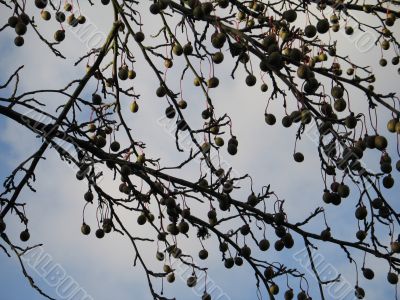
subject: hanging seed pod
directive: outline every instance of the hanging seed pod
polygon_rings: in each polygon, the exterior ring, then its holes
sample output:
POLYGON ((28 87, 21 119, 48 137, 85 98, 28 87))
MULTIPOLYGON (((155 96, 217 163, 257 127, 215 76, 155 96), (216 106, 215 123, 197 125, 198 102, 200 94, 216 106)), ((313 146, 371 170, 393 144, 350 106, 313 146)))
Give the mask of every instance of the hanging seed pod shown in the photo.
POLYGON ((126 65, 119 67, 118 75, 119 79, 124 81, 128 79, 129 71, 128 67, 126 65))
POLYGON ((136 113, 138 111, 139 107, 136 101, 132 101, 134 102, 131 102, 130 106, 130 110, 132 113, 136 113))
POLYGON ((28 229, 23 230, 20 234, 20 239, 23 243, 24 242, 28 241, 30 237, 30 233, 29 233, 28 229))
POLYGON ((56 42, 62 42, 65 38, 65 30, 57 30, 54 34, 54 38, 56 42))
POLYGON ((18 47, 20 47, 24 45, 24 38, 21 36, 17 36, 14 40, 14 44, 18 47))

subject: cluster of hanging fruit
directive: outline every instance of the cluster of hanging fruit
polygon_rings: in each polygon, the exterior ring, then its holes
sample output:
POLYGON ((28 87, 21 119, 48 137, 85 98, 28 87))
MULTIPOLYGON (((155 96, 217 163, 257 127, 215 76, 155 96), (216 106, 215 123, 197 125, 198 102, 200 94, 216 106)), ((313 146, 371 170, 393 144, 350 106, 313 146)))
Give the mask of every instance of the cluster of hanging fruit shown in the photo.
MULTIPOLYGON (((167 275, 165 276, 167 281, 167 282, 171 283, 175 282, 176 277, 175 276, 174 270, 172 266, 166 263, 164 263, 163 268, 163 272, 167 275)), ((175 245, 172 245, 166 249, 166 252, 171 256, 175 258, 179 258, 179 257, 182 253, 180 249, 175 245)), ((187 277, 186 283, 189 288, 193 288, 197 285, 198 281, 198 278, 194 270, 188 278, 187 277)), ((157 251, 156 255, 156 259, 160 261, 164 261, 166 260, 166 256, 161 252, 157 251)), ((211 300, 212 298, 210 294, 205 291, 204 292, 201 298, 203 300, 211 300)))
MULTIPOLYGON (((63 7, 63 10, 59 10, 55 12, 55 19, 58 23, 62 24, 66 21, 68 25, 75 27, 79 25, 84 24, 86 20, 85 16, 81 15, 77 16, 73 13, 73 6, 72 2, 66 2, 63 7), (67 17, 66 14, 70 14, 67 17)), ((26 25, 30 24, 30 18, 25 14, 23 13, 18 16, 14 16, 10 17, 8 22, 11 27, 15 28, 15 30, 18 35, 14 42, 16 46, 21 46, 24 44, 24 40, 22 36, 26 33, 27 29, 26 25)), ((45 10, 48 5, 48 0, 35 0, 34 2, 36 7, 41 10, 40 14, 42 19, 45 21, 50 21, 52 17, 52 14, 49 10, 45 10)), ((57 42, 62 42, 65 38, 65 31, 62 27, 54 33, 54 40, 57 42)))
MULTIPOLYGON (((105 235, 106 233, 110 233, 112 230, 112 225, 113 227, 112 220, 109 218, 104 218, 102 222, 102 227, 97 229, 95 232, 95 236, 99 239, 102 239, 105 235)), ((89 225, 84 222, 83 221, 81 228, 81 233, 84 235, 88 235, 91 233, 91 229, 89 225)))
MULTIPOLYGON (((30 238, 30 234, 28 228, 27 228, 22 231, 21 230, 20 236, 20 240, 23 242, 27 242, 30 238)), ((0 216, 0 233, 1 235, 5 231, 7 227, 5 221, 0 216)))
POLYGON ((27 31, 27 27, 30 23, 30 19, 28 15, 23 12, 19 13, 21 14, 11 16, 8 20, 8 25, 12 28, 14 28, 15 32, 17 35, 14 40, 14 44, 19 47, 23 45, 24 43, 24 39, 23 37, 27 31))

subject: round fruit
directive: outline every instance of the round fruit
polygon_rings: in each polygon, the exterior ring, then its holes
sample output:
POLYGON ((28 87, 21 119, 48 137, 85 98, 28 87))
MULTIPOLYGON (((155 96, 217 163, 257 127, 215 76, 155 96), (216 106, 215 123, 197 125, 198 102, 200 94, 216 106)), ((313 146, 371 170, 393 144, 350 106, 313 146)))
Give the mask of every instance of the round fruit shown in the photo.
POLYGON ((240 253, 243 257, 248 258, 251 256, 251 248, 246 245, 245 245, 241 248, 240 253))
POLYGON ((292 300, 294 297, 293 289, 290 289, 286 291, 284 295, 284 299, 287 300, 292 300))
POLYGON ((64 13, 59 11, 60 12, 56 12, 55 16, 56 20, 60 23, 63 23, 64 22, 66 18, 64 13))
POLYGON ((257 80, 255 76, 251 74, 250 74, 246 77, 246 81, 245 79, 247 85, 250 86, 254 86, 256 84, 257 80))
POLYGON ((345 123, 346 127, 348 127, 350 129, 354 129, 356 127, 357 123, 357 119, 352 112, 347 118, 346 116, 345 123))
POLYGON ((173 106, 171 104, 170 107, 169 105, 165 111, 166 117, 170 119, 174 118, 176 114, 176 112, 173 106))
POLYGON ((362 269, 363 275, 366 279, 371 280, 374 278, 374 273, 372 269, 368 268, 364 268, 362 269))
POLYGON ((320 234, 323 241, 326 241, 330 239, 331 237, 331 232, 329 228, 325 229, 320 233, 322 234, 320 234))
POLYGON ((398 121, 398 120, 394 118, 394 119, 389 120, 387 124, 387 127, 388 131, 393 133, 396 132, 396 124, 398 121))
POLYGON ((165 273, 169 273, 173 271, 172 270, 170 266, 165 264, 164 263, 163 270, 165 273))
POLYGON ((264 83, 263 83, 260 88, 262 92, 267 92, 268 90, 268 85, 264 83))
POLYGON ((222 52, 217 52, 213 54, 212 59, 214 63, 218 64, 222 63, 223 59, 224 61, 224 56, 222 52))
POLYGON ((49 11, 42 11, 41 14, 42 19, 46 21, 50 20, 51 19, 51 15, 49 11))
POLYGON ((163 261, 165 257, 165 255, 161 252, 157 252, 156 255, 156 259, 160 261, 163 261))
POLYGON ((317 24, 316 28, 319 33, 322 34, 323 34, 329 31, 330 26, 329 21, 328 19, 322 19, 318 21, 317 24))
POLYGON ((355 32, 354 31, 353 27, 349 26, 346 26, 345 28, 345 32, 347 35, 351 35, 355 32))
POLYGON ((87 191, 84 195, 85 202, 86 201, 91 203, 93 201, 94 197, 93 193, 91 191, 87 191))
POLYGON ((262 239, 261 241, 260 239, 259 245, 258 245, 261 251, 267 251, 269 249, 270 245, 269 241, 266 239, 262 239))
POLYGON ((55 41, 60 42, 62 42, 65 38, 65 30, 58 30, 54 33, 54 37, 55 41))
POLYGON ((390 211, 388 207, 384 206, 383 205, 380 209, 379 207, 379 215, 383 218, 388 218, 390 215, 390 211))
POLYGON ((394 243, 393 241, 390 245, 391 249, 392 252, 396 253, 400 253, 400 242, 396 241, 394 243))
POLYGON ((182 109, 186 109, 187 107, 187 102, 185 100, 181 99, 178 103, 179 108, 182 109))
POLYGON ((347 105, 346 101, 344 99, 340 98, 340 99, 335 100, 334 104, 334 108, 336 111, 341 112, 345 110, 347 105))
POLYGON ((214 88, 218 87, 219 83, 219 79, 216 77, 212 77, 208 79, 207 84, 208 88, 214 88))
POLYGON ((221 252, 226 252, 228 249, 228 244, 226 242, 222 242, 221 244, 220 242, 219 249, 221 252))
POLYGON ((116 141, 113 141, 110 145, 110 147, 111 151, 116 152, 118 152, 120 149, 120 143, 116 141))
POLYGON ((86 17, 82 15, 78 16, 77 20, 79 24, 84 24, 86 21, 86 17))
POLYGON ((20 239, 23 243, 24 242, 28 241, 30 237, 30 233, 29 233, 28 229, 23 230, 20 234, 20 239))
POLYGON ((167 93, 167 91, 165 87, 163 86, 159 86, 161 87, 158 87, 156 91, 156 95, 161 98, 162 97, 164 97, 167 93))
POLYGON ((387 140, 384 136, 377 135, 377 137, 376 135, 374 139, 375 146, 377 149, 382 151, 382 150, 386 149, 387 145, 388 145, 387 140))
POLYGON ((359 241, 363 241, 366 238, 367 234, 364 230, 359 230, 358 232, 357 230, 356 237, 359 241))
POLYGON ((134 34, 134 38, 136 42, 140 43, 144 41, 145 37, 144 33, 140 31, 139 31, 134 34))
POLYGON ((193 47, 191 43, 189 42, 183 46, 183 53, 186 55, 191 55, 193 51, 193 47))
POLYGON ((130 110, 132 113, 136 113, 138 111, 139 107, 136 101, 133 101, 130 105, 130 110))
POLYGON ((384 162, 385 163, 381 163, 381 167, 380 168, 383 173, 387 174, 391 173, 392 169, 392 167, 390 163, 384 162))
POLYGON ((194 287, 197 283, 197 278, 194 276, 190 276, 187 280, 187 286, 190 287, 194 287))
POLYGON ((283 250, 283 249, 285 246, 284 242, 281 240, 277 240, 274 245, 276 251, 280 251, 283 250))
POLYGON ((185 234, 189 231, 189 224, 187 222, 183 221, 182 220, 178 226, 178 230, 179 228, 180 233, 185 234))
POLYGON ((161 10, 160 5, 159 7, 159 3, 152 3, 149 8, 150 12, 155 15, 159 13, 161 10))
POLYGON ((392 176, 390 174, 386 176, 385 176, 382 181, 383 186, 388 189, 392 188, 394 184, 394 180, 392 176))
POLYGON ((365 219, 368 213, 368 212, 365 206, 361 206, 357 208, 355 212, 355 216, 358 220, 362 220, 365 219))
POLYGON ((211 42, 214 47, 218 49, 221 49, 224 45, 226 41, 226 37, 225 34, 221 33, 214 33, 211 38, 211 42))
POLYGON ((265 114, 265 121, 267 124, 272 126, 273 125, 276 123, 276 118, 273 114, 269 113, 267 114, 265 114))
POLYGON ((194 85, 196 86, 200 86, 201 85, 201 81, 202 81, 199 77, 195 77, 194 81, 194 85))
POLYGON ((21 36, 17 36, 14 40, 14 44, 18 47, 19 47, 23 46, 24 42, 24 38, 21 36))
POLYGON ((389 283, 394 285, 398 283, 398 275, 396 273, 390 272, 389 272, 387 276, 387 279, 389 283))
POLYGON ((186 122, 185 120, 181 119, 182 120, 178 120, 177 123, 177 128, 180 130, 184 131, 189 129, 189 127, 186 122))
POLYGON ((313 25, 307 25, 304 30, 304 33, 307 38, 313 38, 317 33, 317 28, 313 25))
POLYGON ((302 291, 298 293, 297 298, 299 300, 306 300, 308 299, 307 295, 305 291, 302 291))
POLYGON ((219 137, 215 137, 214 140, 214 141, 216 145, 216 146, 221 147, 224 145, 224 141, 223 138, 219 137))
POLYGON ((295 152, 293 156, 295 161, 300 163, 301 162, 305 161, 304 160, 304 155, 300 152, 295 152))
POLYGON ((172 49, 173 53, 178 56, 181 56, 183 53, 183 49, 181 45, 176 43, 175 43, 172 49))
POLYGON ((229 154, 231 155, 235 155, 237 152, 237 146, 236 146, 233 144, 228 143, 228 145, 227 149, 229 154))
POLYGON ((100 239, 104 237, 105 233, 104 230, 99 228, 100 229, 97 229, 95 233, 96 237, 100 239))
POLYGON ((290 116, 284 116, 282 119, 282 125, 286 128, 290 127, 292 124, 292 118, 291 120, 290 116))
POLYGON ((175 281, 175 277, 174 273, 171 273, 167 275, 167 280, 169 283, 173 283, 175 281))
POLYGON ((372 202, 372 206, 374 209, 378 209, 382 207, 383 203, 383 200, 380 198, 375 198, 372 202))
POLYGON ((15 28, 18 22, 19 21, 17 16, 11 16, 8 20, 8 24, 11 28, 15 28))
POLYGON ((243 259, 241 257, 237 256, 236 258, 235 256, 234 263, 238 266, 242 266, 243 264, 243 259))
POLYGON ((349 196, 350 192, 350 191, 349 187, 345 184, 341 183, 338 187, 337 193, 341 196, 339 197, 346 198, 349 196))
POLYGON ((276 295, 279 293, 279 286, 273 283, 273 284, 270 285, 269 290, 271 294, 276 295))
POLYGON ((144 225, 146 223, 147 219, 145 215, 146 214, 143 214, 139 215, 137 219, 137 223, 140 225, 144 225))
POLYGON ((83 223, 81 227, 81 230, 82 234, 87 235, 89 235, 91 231, 90 226, 84 223, 83 223))
POLYGON ((129 70, 128 73, 128 77, 131 81, 132 80, 136 77, 136 72, 133 70, 129 70))
POLYGON ((24 35, 26 33, 27 29, 27 27, 23 22, 19 21, 16 25, 15 28, 15 32, 19 35, 24 35))
POLYGON ((198 255, 200 259, 204 260, 208 258, 208 251, 204 249, 200 250, 198 255))
POLYGON ((365 296, 365 292, 363 288, 356 286, 355 289, 355 295, 357 298, 358 299, 363 299, 365 296))
POLYGON ((294 10, 288 10, 284 12, 282 16, 283 16, 283 17, 286 21, 292 23, 290 22, 294 22, 297 18, 297 12, 294 10))
POLYGON ((268 280, 274 277, 275 273, 273 267, 269 266, 271 267, 267 267, 264 271, 264 275, 267 280, 268 280))
POLYGON ((344 93, 344 91, 342 87, 337 85, 337 86, 332 87, 331 91, 331 95, 335 98, 338 99, 343 97, 344 93))
POLYGON ((304 84, 304 89, 305 93, 309 94, 313 94, 317 91, 319 86, 319 82, 314 78, 309 78, 311 79, 307 80, 305 86, 304 84))
POLYGON ((121 67, 120 67, 118 72, 118 76, 120 80, 124 80, 123 81, 128 79, 128 74, 129 70, 127 66, 123 66, 121 67))
POLYGON ((230 257, 226 259, 225 258, 224 265, 227 269, 231 269, 234 265, 235 262, 233 258, 230 257))

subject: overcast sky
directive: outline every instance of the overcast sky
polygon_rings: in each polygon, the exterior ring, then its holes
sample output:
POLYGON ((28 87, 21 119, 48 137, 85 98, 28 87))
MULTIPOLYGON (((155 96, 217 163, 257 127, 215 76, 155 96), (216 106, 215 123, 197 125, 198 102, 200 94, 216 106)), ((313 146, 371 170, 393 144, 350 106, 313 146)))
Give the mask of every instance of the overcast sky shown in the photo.
MULTIPOLYGON (((82 220, 83 196, 87 187, 85 183, 76 181, 74 170, 59 158, 54 150, 48 149, 45 161, 40 162, 36 172, 35 193, 24 190, 20 197, 27 205, 26 210, 30 220, 31 244, 44 243, 39 257, 48 257, 49 266, 57 268, 72 278, 82 290, 96 300, 111 299, 151 299, 142 268, 133 266, 134 252, 127 240, 116 234, 110 234, 100 241, 91 234, 88 238, 79 233, 82 220)), ((301 221, 311 213, 316 206, 324 206, 321 197, 323 188, 317 151, 312 137, 313 130, 298 143, 298 149, 305 154, 305 163, 297 164, 292 159, 296 128, 285 129, 281 126, 279 116, 276 126, 270 127, 264 123, 264 110, 269 94, 262 94, 258 88, 250 88, 244 85, 245 72, 240 68, 234 81, 229 76, 233 65, 228 63, 217 68, 216 73, 221 80, 219 88, 212 92, 213 102, 219 114, 228 113, 232 119, 233 130, 240 142, 238 155, 231 156, 223 149, 220 157, 239 174, 251 174, 256 192, 269 183, 280 199, 285 199, 285 207, 291 222, 301 221)), ((24 46, 17 49, 13 44, 14 32, 8 29, 0 33, 0 83, 4 81, 19 65, 26 66, 21 73, 20 92, 49 87, 60 88, 72 79, 82 77, 85 71, 84 64, 74 68, 73 62, 88 50, 96 40, 106 34, 112 22, 112 15, 102 7, 89 8, 85 3, 81 3, 81 9, 92 26, 92 40, 66 28, 66 40, 60 48, 68 59, 55 58, 29 27, 24 46)), ((131 99, 123 98, 124 113, 135 136, 147 144, 146 153, 153 157, 161 157, 163 165, 170 166, 184 160, 188 153, 177 153, 171 130, 162 118, 167 104, 155 96, 156 80, 151 70, 144 64, 140 53, 136 53, 138 76, 135 80, 135 91, 141 95, 139 114, 131 115, 128 110, 131 99)), ((257 299, 253 271, 247 266, 227 271, 223 265, 214 239, 204 242, 211 255, 208 261, 209 279, 226 294, 227 299, 257 299)), ((37 149, 41 143, 31 132, 0 116, 0 179, 8 176, 14 167, 37 149)), ((338 39, 343 46, 338 48, 339 54, 354 57, 356 64, 371 65, 378 78, 376 88, 380 92, 399 92, 399 76, 395 68, 384 69, 378 66, 380 50, 361 45, 361 33, 357 31, 351 40, 342 33, 333 34, 332 38, 338 39)), ((0 300, 43 299, 26 281, 15 258, 8 258, 0 254, 0 300)), ((333 234, 342 238, 354 241, 357 228, 353 215, 359 195, 354 188, 350 197, 338 208, 326 206, 328 220, 333 226, 333 234)), ((349 286, 354 286, 355 270, 339 247, 317 244, 322 258, 321 267, 332 273, 339 271, 349 286)), ((367 299, 389 299, 394 297, 394 288, 386 282, 387 265, 369 257, 368 261, 375 271, 376 279, 370 282, 360 279, 360 283, 367 291, 367 299)), ((191 85, 192 77, 188 76, 184 83, 183 94, 189 105, 184 116, 198 126, 201 122, 200 113, 205 107, 204 97, 191 85)), ((272 249, 266 254, 269 261, 282 261, 290 267, 298 266, 301 273, 311 271, 298 265, 298 259, 303 256, 301 240, 293 249, 279 253, 272 249)), ((178 299, 200 299, 199 292, 188 289, 179 277, 174 285, 166 284, 166 296, 176 295, 178 299)), ((42 269, 27 267, 43 291, 58 299, 59 287, 44 277, 42 269)), ((399 209, 398 199, 400 177, 395 173, 396 184, 393 189, 385 193, 395 209, 399 209)), ((38 10, 34 9, 40 30, 50 38, 56 28, 54 22, 46 23, 40 19, 38 10)), ((155 248, 143 243, 141 247, 151 265, 161 271, 162 264, 154 261, 155 248)), ((50 112, 65 102, 65 98, 47 94, 44 98, 50 112)), ((365 112, 367 103, 363 95, 355 92, 351 99, 353 108, 365 112)), ((197 178, 199 167, 194 164, 176 174, 189 178, 197 178)), ((379 166, 379 152, 375 152, 364 159, 368 167, 376 170, 379 166)), ((6 233, 17 238, 24 226, 11 220, 6 233)), ((168 81, 178 89, 176 74, 182 70, 180 61, 169 74, 168 81)), ((157 32, 156 22, 148 21, 145 13, 143 30, 148 34, 157 32)), ((199 241, 183 241, 189 252, 196 253, 200 248, 199 241)), ((379 128, 384 132, 389 115, 386 111, 380 110, 379 128)), ((390 138, 389 152, 397 162, 395 135, 386 135, 390 138)), ((280 117, 283 113, 282 102, 278 99, 269 105, 280 117)), ((118 183, 106 180, 101 184, 113 193, 117 193, 118 183)), ((308 273, 313 299, 319 298, 313 275, 308 273)), ((346 298, 327 292, 327 299, 353 299, 352 291, 346 298)), ((88 221, 94 225, 95 207, 90 207, 87 216, 88 221)), ((136 218, 125 215, 125 221, 134 229, 136 218)), ((318 221, 309 230, 318 233, 324 228, 318 221)), ((94 88, 92 81, 81 96, 88 97, 94 88)), ((2 6, 0 20, 5 21, 10 15, 2 6)), ((239 198, 248 196, 249 188, 234 194, 239 198)), ((357 260, 362 263, 362 252, 352 252, 357 260)), ((290 97, 289 112, 296 107, 290 97)), ((272 230, 266 231, 275 242, 272 230)), ((298 284, 293 281, 292 285, 298 290, 298 284)), ((8 91, 1 91, 0 96, 4 96, 8 91)))

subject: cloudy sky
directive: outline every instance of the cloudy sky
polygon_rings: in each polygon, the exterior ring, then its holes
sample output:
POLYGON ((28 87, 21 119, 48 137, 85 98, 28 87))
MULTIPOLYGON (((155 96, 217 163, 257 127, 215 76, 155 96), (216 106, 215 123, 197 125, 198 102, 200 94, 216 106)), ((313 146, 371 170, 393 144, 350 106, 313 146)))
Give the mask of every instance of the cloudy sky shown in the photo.
MULTIPOLYGON (((28 269, 39 286, 51 296, 62 299, 61 287, 44 274, 53 267, 75 282, 82 292, 72 299, 84 299, 84 293, 95 299, 151 299, 142 269, 133 267, 133 249, 127 240, 117 234, 110 234, 100 241, 92 235, 87 237, 80 234, 84 193, 87 187, 84 182, 77 182, 73 169, 59 158, 54 150, 49 149, 45 160, 40 162, 36 172, 35 193, 24 190, 20 197, 27 203, 26 211, 30 219, 31 244, 44 244, 38 257, 47 259, 48 266, 29 267, 28 259, 28 269)), ((279 197, 284 200, 290 222, 302 221, 317 206, 322 206, 321 196, 323 188, 318 157, 312 130, 298 144, 297 148, 305 154, 305 163, 297 164, 292 158, 296 128, 284 129, 278 120, 277 125, 270 127, 264 123, 264 110, 269 94, 262 94, 258 88, 250 88, 244 85, 245 72, 241 68, 233 81, 229 76, 232 66, 228 59, 226 64, 217 67, 216 73, 221 80, 220 87, 212 93, 214 105, 221 115, 226 112, 232 118, 233 130, 240 143, 238 155, 232 157, 223 150, 220 158, 240 174, 251 174, 256 192, 269 183, 279 197)), ((0 83, 4 81, 18 66, 25 65, 21 75, 20 92, 50 87, 59 89, 72 79, 82 77, 85 71, 84 64, 74 68, 73 62, 97 42, 97 38, 106 35, 112 21, 112 15, 103 7, 90 8, 81 2, 81 10, 87 17, 92 33, 89 37, 66 27, 66 39, 60 48, 67 59, 56 58, 29 28, 23 48, 13 46, 14 32, 8 29, 0 33, 0 83)), ((170 126, 162 119, 167 104, 155 96, 156 81, 153 73, 143 62, 141 55, 136 52, 138 76, 135 80, 135 91, 141 95, 139 113, 132 116, 128 110, 131 99, 123 98, 124 113, 135 136, 146 143, 146 155, 162 158, 162 164, 170 166, 182 161, 189 153, 177 153, 170 126)), ((257 299, 253 271, 245 266, 228 271, 224 270, 219 253, 212 238, 204 243, 210 254, 208 261, 210 286, 215 285, 227 297, 219 299, 257 299)), ((34 152, 41 143, 29 131, 0 116, 0 178, 5 179, 16 165, 34 152)), ((378 66, 381 51, 362 44, 367 39, 358 31, 350 38, 339 32, 331 37, 340 41, 339 54, 354 57, 356 64, 371 65, 378 78, 376 86, 377 90, 399 92, 399 77, 395 68, 384 69, 378 66)), ((16 259, 0 254, 0 299, 10 300, 31 299, 44 299, 26 282, 16 259)), ((328 221, 332 226, 334 235, 354 242, 357 226, 353 216, 358 194, 354 187, 350 198, 339 208, 326 206, 328 221)), ((338 272, 343 275, 344 286, 354 287, 355 270, 348 262, 344 253, 337 247, 318 244, 321 257, 321 270, 330 275, 338 272)), ((375 269, 376 279, 370 282, 360 279, 360 284, 367 290, 367 299, 389 299, 394 297, 394 290, 385 280, 388 266, 370 257, 366 260, 375 269)), ((184 115, 196 125, 201 125, 200 113, 205 107, 204 97, 191 83, 193 78, 188 76, 183 85, 183 95, 189 106, 184 115)), ((303 255, 301 242, 292 249, 281 254, 272 249, 266 254, 269 261, 282 261, 289 266, 298 266, 301 272, 309 273, 309 268, 300 266, 298 261, 303 255)), ((203 290, 186 288, 184 280, 179 278, 174 285, 166 284, 166 296, 176 295, 179 299, 199 299, 203 290)), ((54 22, 46 23, 40 19, 38 10, 32 9, 44 36, 50 37, 57 28, 54 22)), ((65 98, 48 94, 43 97, 51 113, 59 105, 65 103, 65 98)), ((161 270, 162 264, 154 261, 155 249, 144 244, 140 247, 145 253, 145 257, 155 269, 161 270)), ((356 92, 351 97, 353 110, 366 111, 366 98, 356 92)), ((24 226, 7 217, 8 235, 17 238, 24 226)), ((397 181, 393 189, 385 193, 394 208, 399 209, 398 198, 400 185, 397 181)), ((364 161, 369 168, 376 170, 379 166, 379 152, 366 156, 364 161)), ((148 15, 144 13, 144 32, 154 34, 157 30, 155 16, 147 23, 148 15)), ((199 167, 194 164, 181 171, 180 176, 197 179, 199 167)), ((176 64, 167 81, 178 89, 176 74, 182 69, 182 61, 176 64)), ((353 293, 333 293, 329 289, 326 299, 352 299, 353 293)), ((390 115, 385 110, 380 110, 379 127, 383 133, 390 115)), ((278 99, 270 104, 271 111, 276 111, 278 116, 283 115, 282 102, 278 99)), ((183 241, 189 252, 196 253, 200 248, 198 241, 183 241)), ((319 298, 312 273, 308 274, 311 294, 315 300, 319 298)), ((118 183, 106 180, 101 184, 113 193, 117 193, 118 183)), ((389 152, 397 161, 395 136, 391 135, 389 152)), ((90 207, 87 213, 87 221, 94 226, 95 207, 90 207)), ((125 220, 130 228, 135 228, 136 218, 125 214, 125 220)), ((0 20, 4 23, 11 13, 2 7, 0 11, 0 20)), ((324 228, 318 221, 307 229, 318 233, 324 228)), ((96 86, 92 81, 81 96, 88 97, 96 86)), ((236 193, 236 198, 245 197, 250 192, 248 188, 236 193)), ((361 252, 354 252, 355 257, 362 261, 361 252)), ((182 269, 181 274, 184 279, 188 270, 182 269)), ((274 242, 273 231, 266 231, 274 242)), ((10 91, 0 91, 0 97, 6 95, 10 91)), ((291 102, 288 111, 296 107, 291 102)), ((293 281, 293 287, 298 290, 298 284, 293 281)), ((395 180, 400 180, 396 173, 395 180)))

